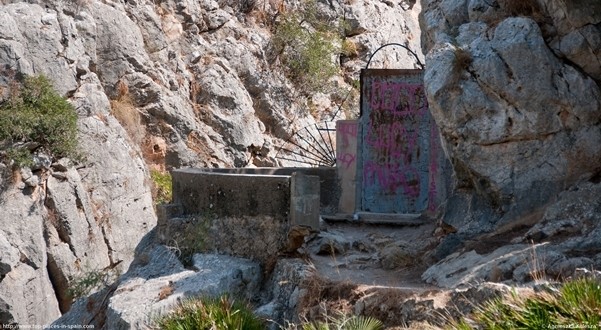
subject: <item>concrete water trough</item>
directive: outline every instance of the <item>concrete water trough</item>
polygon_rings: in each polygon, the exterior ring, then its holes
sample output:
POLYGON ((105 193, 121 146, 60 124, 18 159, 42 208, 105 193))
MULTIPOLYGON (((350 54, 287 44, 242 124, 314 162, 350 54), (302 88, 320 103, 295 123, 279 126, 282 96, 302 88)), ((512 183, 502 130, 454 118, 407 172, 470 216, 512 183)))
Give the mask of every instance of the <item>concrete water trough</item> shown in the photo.
POLYGON ((234 255, 264 260, 278 253, 287 243, 289 230, 296 226, 306 226, 319 231, 320 214, 336 214, 338 205, 339 186, 334 166, 319 168, 262 168, 220 169, 196 168, 172 170, 173 199, 172 204, 162 205, 158 210, 158 235, 166 243, 179 237, 178 245, 186 244, 191 245, 193 240, 204 240, 206 249, 234 255), (204 228, 200 234, 187 235, 191 232, 197 232, 200 227, 204 228))

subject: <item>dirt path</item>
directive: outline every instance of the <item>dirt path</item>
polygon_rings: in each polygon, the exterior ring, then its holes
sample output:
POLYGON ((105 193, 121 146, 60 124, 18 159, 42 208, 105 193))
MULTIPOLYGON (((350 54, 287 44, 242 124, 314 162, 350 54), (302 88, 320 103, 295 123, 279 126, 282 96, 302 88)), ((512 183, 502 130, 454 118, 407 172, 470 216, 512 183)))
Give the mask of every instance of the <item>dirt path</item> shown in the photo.
POLYGON ((421 255, 436 244, 437 239, 433 237, 435 226, 432 222, 416 226, 377 225, 345 222, 324 223, 320 233, 309 239, 305 249, 309 254, 309 261, 314 267, 319 278, 325 280, 314 294, 315 298, 307 307, 304 315, 312 318, 328 309, 337 309, 345 312, 362 313, 376 317, 385 323, 389 329, 413 322, 416 313, 422 313, 416 306, 420 305, 427 310, 431 307, 445 304, 446 296, 436 287, 424 283, 421 279, 421 275, 426 268, 426 262, 421 259, 421 255), (430 302, 419 303, 426 300, 430 302))
POLYGON ((311 254, 311 259, 319 274, 329 279, 337 281, 348 281, 363 285, 381 286, 414 289, 418 291, 431 288, 422 282, 420 278, 421 274, 425 269, 424 262, 419 255, 436 241, 432 236, 434 229, 434 224, 428 223, 418 226, 402 226, 343 223, 326 223, 318 237, 308 243, 308 249, 311 254), (333 245, 343 247, 334 253, 321 253, 317 254, 321 247, 329 241, 333 245))

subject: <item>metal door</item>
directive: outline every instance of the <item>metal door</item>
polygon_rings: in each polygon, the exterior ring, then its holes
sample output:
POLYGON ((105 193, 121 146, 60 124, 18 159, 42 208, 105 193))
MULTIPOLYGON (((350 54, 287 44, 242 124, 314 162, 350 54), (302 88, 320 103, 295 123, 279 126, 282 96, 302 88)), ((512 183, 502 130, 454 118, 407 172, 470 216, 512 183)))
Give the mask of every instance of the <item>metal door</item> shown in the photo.
POLYGON ((364 69, 361 74, 361 83, 360 152, 360 160, 358 171, 360 186, 360 195, 361 210, 366 212, 416 214, 435 207, 439 149, 438 130, 429 112, 423 82, 423 70, 364 69))

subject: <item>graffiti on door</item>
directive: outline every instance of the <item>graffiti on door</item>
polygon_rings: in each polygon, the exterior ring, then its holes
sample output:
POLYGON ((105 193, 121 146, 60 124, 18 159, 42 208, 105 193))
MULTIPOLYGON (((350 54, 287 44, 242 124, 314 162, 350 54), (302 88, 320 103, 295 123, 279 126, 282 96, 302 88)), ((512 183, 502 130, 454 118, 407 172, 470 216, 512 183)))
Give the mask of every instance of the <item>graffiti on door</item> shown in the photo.
POLYGON ((360 120, 362 136, 361 160, 362 190, 362 210, 374 212, 399 213, 418 213, 436 208, 438 193, 440 160, 438 130, 429 112, 423 82, 423 74, 421 70, 392 70, 370 69, 362 71, 362 114, 360 120))

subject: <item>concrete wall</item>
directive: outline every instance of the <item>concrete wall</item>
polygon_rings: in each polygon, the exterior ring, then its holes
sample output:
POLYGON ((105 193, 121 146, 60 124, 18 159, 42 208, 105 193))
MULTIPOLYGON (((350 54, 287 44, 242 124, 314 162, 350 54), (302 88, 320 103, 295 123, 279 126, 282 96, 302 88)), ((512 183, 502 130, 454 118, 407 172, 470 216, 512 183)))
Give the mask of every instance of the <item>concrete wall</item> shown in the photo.
POLYGON ((257 260, 266 264, 287 246, 287 236, 289 228, 289 224, 285 216, 271 216, 267 215, 247 216, 220 216, 207 213, 205 214, 192 214, 179 217, 160 220, 157 234, 162 243, 177 249, 183 257, 190 256, 195 253, 206 252, 214 252, 257 260))
POLYGON ((226 168, 210 168, 194 169, 195 173, 199 171, 211 173, 233 174, 240 175, 263 176, 291 176, 295 171, 306 175, 319 177, 320 189, 320 213, 326 215, 332 215, 338 213, 338 207, 341 191, 340 182, 337 176, 336 167, 287 167, 285 168, 234 168, 230 169, 226 168))
POLYGON ((301 172, 294 172, 291 177, 290 206, 290 211, 289 218, 291 225, 307 225, 312 227, 315 229, 319 229, 320 206, 320 179, 318 176, 306 175, 301 172))
POLYGON ((325 205, 333 204, 336 209, 338 187, 334 169, 296 168, 266 169, 181 169, 172 171, 173 203, 160 206, 158 211, 159 217, 157 232, 159 238, 163 243, 176 247, 185 254, 208 251, 213 251, 258 260, 266 263, 286 247, 288 231, 294 225, 307 225, 319 230, 320 197, 324 191, 326 195, 320 201, 325 205))
POLYGON ((289 211, 290 195, 290 177, 283 175, 267 175, 235 174, 219 171, 213 171, 205 169, 179 169, 172 172, 173 188, 173 203, 182 206, 184 214, 200 214, 209 212, 221 216, 249 216, 266 215, 280 217, 286 217, 289 211))
POLYGON ((356 205, 355 201, 356 197, 357 150, 358 124, 358 120, 342 120, 336 122, 336 144, 337 164, 336 164, 338 180, 340 183, 340 195, 338 207, 338 212, 345 214, 353 214, 356 210, 356 205))

